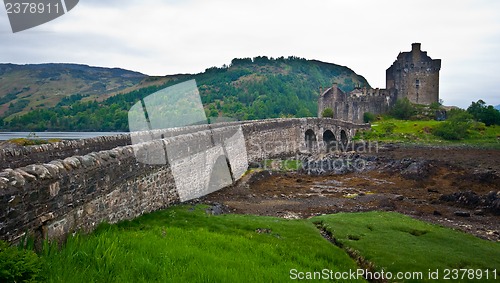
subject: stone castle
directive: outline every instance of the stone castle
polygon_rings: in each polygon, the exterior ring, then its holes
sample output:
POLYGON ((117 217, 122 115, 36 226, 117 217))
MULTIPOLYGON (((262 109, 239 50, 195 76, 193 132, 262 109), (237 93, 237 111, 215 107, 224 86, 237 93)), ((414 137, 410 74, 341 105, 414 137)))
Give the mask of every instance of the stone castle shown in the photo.
POLYGON ((396 61, 386 70, 386 89, 356 88, 353 91, 346 93, 339 89, 337 83, 325 90, 320 89, 320 95, 318 103, 318 115, 320 118, 325 108, 331 108, 334 114, 333 118, 347 121, 358 122, 363 122, 363 117, 366 112, 377 114, 386 113, 398 99, 408 98, 411 103, 428 105, 439 101, 439 73, 441 65, 441 59, 431 59, 425 51, 421 51, 421 43, 413 43, 411 52, 403 52, 399 54, 396 61))

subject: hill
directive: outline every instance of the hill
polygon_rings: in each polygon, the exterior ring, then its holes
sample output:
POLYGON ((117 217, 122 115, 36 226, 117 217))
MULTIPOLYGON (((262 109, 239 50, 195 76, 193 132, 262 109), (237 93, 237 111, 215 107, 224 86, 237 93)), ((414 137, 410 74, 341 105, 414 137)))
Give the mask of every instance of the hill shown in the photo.
POLYGON ((366 80, 346 67, 324 62, 293 57, 283 58, 254 57, 254 58, 233 59, 229 66, 207 68, 203 73, 157 77, 150 77, 132 71, 63 64, 29 65, 24 66, 10 65, 3 65, 0 73, 2 89, 0 93, 0 108, 6 109, 1 114, 0 126, 2 130, 31 131, 127 131, 127 112, 132 105, 140 99, 162 88, 191 79, 196 79, 208 117, 224 116, 244 120, 284 117, 298 117, 315 116, 317 112, 317 99, 320 87, 326 87, 336 82, 343 91, 350 91, 356 86, 369 86, 366 80))
POLYGON ((494 107, 496 109, 500 111, 500 105, 498 105, 494 107))
POLYGON ((148 76, 140 73, 117 68, 104 68, 73 64, 48 64, 28 65, 0 64, 0 116, 8 116, 17 113, 25 113, 31 110, 48 108, 56 106, 60 101, 66 97, 77 94, 90 99, 96 99, 117 94, 119 92, 127 92, 150 85, 148 76))

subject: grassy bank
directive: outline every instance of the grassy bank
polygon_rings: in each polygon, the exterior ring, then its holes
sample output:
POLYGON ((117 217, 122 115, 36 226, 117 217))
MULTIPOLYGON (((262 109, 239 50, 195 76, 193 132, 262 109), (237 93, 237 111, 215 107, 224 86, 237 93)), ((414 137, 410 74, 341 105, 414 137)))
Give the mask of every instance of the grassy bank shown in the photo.
MULTIPOLYGON (((429 271, 439 271, 439 281, 446 282, 445 276, 448 271, 450 280, 454 278, 453 269, 458 270, 459 282, 497 282, 500 278, 500 243, 489 242, 461 232, 419 221, 401 214, 389 212, 369 212, 367 213, 342 213, 317 217, 310 220, 321 225, 332 234, 338 245, 359 255, 376 266, 376 269, 388 271, 395 275, 399 272, 422 272, 422 279, 429 279, 429 271), (489 280, 486 279, 488 271, 489 280), (469 272, 475 272, 471 276, 469 272), (495 269, 497 274, 495 279, 495 269)), ((419 282, 422 280, 405 280, 405 282, 419 282)))
POLYGON ((500 135, 500 126, 496 125, 485 127, 473 127, 468 131, 468 135, 460 140, 450 141, 440 138, 432 133, 433 128, 444 122, 431 120, 427 121, 413 121, 390 119, 384 119, 372 123, 372 130, 359 133, 355 139, 389 142, 415 143, 428 144, 455 145, 463 145, 496 148, 500 148, 500 142, 498 138, 500 135))
POLYGON ((128 221, 115 225, 102 225, 93 235, 71 237, 61 252, 54 248, 43 256, 49 264, 46 271, 51 282, 253 282, 282 282, 290 279, 290 269, 316 271, 326 268, 338 271, 347 270, 356 268, 355 262, 339 248, 332 245, 321 236, 313 224, 306 221, 290 221, 278 218, 236 215, 228 215, 214 216, 206 214, 204 206, 177 206, 167 210, 143 216, 133 221, 128 221))
MULTIPOLYGON (((400 214, 388 212, 344 213, 314 217, 308 220, 289 220, 271 217, 228 214, 216 216, 206 212, 207 206, 180 205, 114 225, 105 224, 89 235, 73 235, 61 249, 56 246, 46 246, 39 256, 43 263, 39 278, 46 278, 48 282, 289 282, 292 270, 307 272, 320 272, 325 269, 342 272, 356 272, 359 267, 349 255, 365 259, 363 267, 370 266, 376 271, 390 272, 395 276, 400 272, 422 272, 423 279, 428 279, 428 272, 439 270, 439 282, 449 282, 444 278, 446 269, 482 270, 482 279, 475 274, 475 280, 459 280, 463 282, 485 282, 487 269, 490 281, 495 283, 494 270, 500 270, 500 243, 488 242, 460 232, 422 222, 400 214), (329 232, 335 240, 336 246, 324 239, 316 226, 321 226, 329 232)), ((6 259, 18 266, 26 265, 25 260, 14 259, 12 250, 3 252, 0 246, 0 279, 10 265, 3 264, 6 259)), ((29 253, 29 271, 36 271, 39 265, 29 253)), ((413 282, 393 278, 393 282, 413 282)), ((338 280, 345 283, 350 280, 338 280)))

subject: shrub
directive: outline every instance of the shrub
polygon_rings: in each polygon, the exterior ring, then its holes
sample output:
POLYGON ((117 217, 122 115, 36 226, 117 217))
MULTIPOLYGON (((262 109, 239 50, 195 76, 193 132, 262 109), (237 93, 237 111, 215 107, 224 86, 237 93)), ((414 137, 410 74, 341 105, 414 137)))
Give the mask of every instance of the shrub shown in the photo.
POLYGON ((430 104, 429 107, 432 110, 439 110, 441 108, 441 104, 438 102, 434 102, 430 104))
POLYGON ((398 99, 390 111, 390 115, 394 117, 395 118, 403 120, 407 120, 416 113, 416 108, 406 97, 402 99, 398 99))
POLYGON ((472 126, 472 128, 473 130, 481 132, 486 130, 486 127, 485 123, 479 122, 474 122, 472 126))
POLYGON ((462 109, 451 109, 447 114, 447 120, 450 121, 456 121, 467 122, 472 120, 473 118, 473 116, 469 113, 466 111, 462 109))
POLYGON ((363 115, 363 119, 365 123, 369 123, 374 121, 376 120, 376 116, 372 113, 369 112, 365 112, 363 115))
POLYGON ((446 121, 438 125, 433 128, 432 131, 433 134, 446 140, 459 140, 468 137, 468 131, 470 128, 470 123, 466 122, 446 121))
POLYGON ((392 134, 394 131, 396 127, 396 125, 395 124, 391 122, 386 122, 388 123, 384 123, 380 124, 380 130, 386 134, 392 134))
POLYGON ((12 247, 7 243, 3 241, 0 241, 0 282, 35 282, 39 280, 44 280, 41 276, 42 266, 42 260, 32 251, 16 247, 12 247))
POLYGON ((370 129, 371 130, 361 130, 357 131, 354 137, 353 136, 353 140, 357 141, 362 140, 372 140, 380 137, 380 135, 376 132, 370 129))
POLYGON ((334 117, 334 113, 332 109, 330 108, 325 108, 322 113, 322 117, 327 118, 332 118, 334 117))
POLYGON ((459 140, 467 137, 473 123, 472 116, 464 110, 458 109, 454 109, 449 112, 449 116, 448 120, 436 126, 432 129, 432 133, 437 136, 447 140, 459 140))

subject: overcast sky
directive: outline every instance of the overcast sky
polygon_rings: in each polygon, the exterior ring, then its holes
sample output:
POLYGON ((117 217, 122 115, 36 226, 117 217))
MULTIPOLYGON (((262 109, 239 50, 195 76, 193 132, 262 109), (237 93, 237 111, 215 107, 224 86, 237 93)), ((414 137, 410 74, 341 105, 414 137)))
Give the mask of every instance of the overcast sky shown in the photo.
POLYGON ((490 104, 500 105, 500 0, 409 0, 340 0, 173 0, 80 0, 79 4, 67 14, 47 24, 15 34, 11 31, 5 9, 0 8, 0 63, 76 63, 107 67, 118 67, 153 75, 203 72, 207 67, 227 65, 235 57, 252 57, 263 55, 274 57, 293 55, 347 66, 366 78, 373 87, 385 88, 385 71, 393 62, 400 51, 410 51, 412 42, 421 42, 423 50, 434 59, 442 59, 440 94, 446 105, 466 106, 481 98, 490 104))

